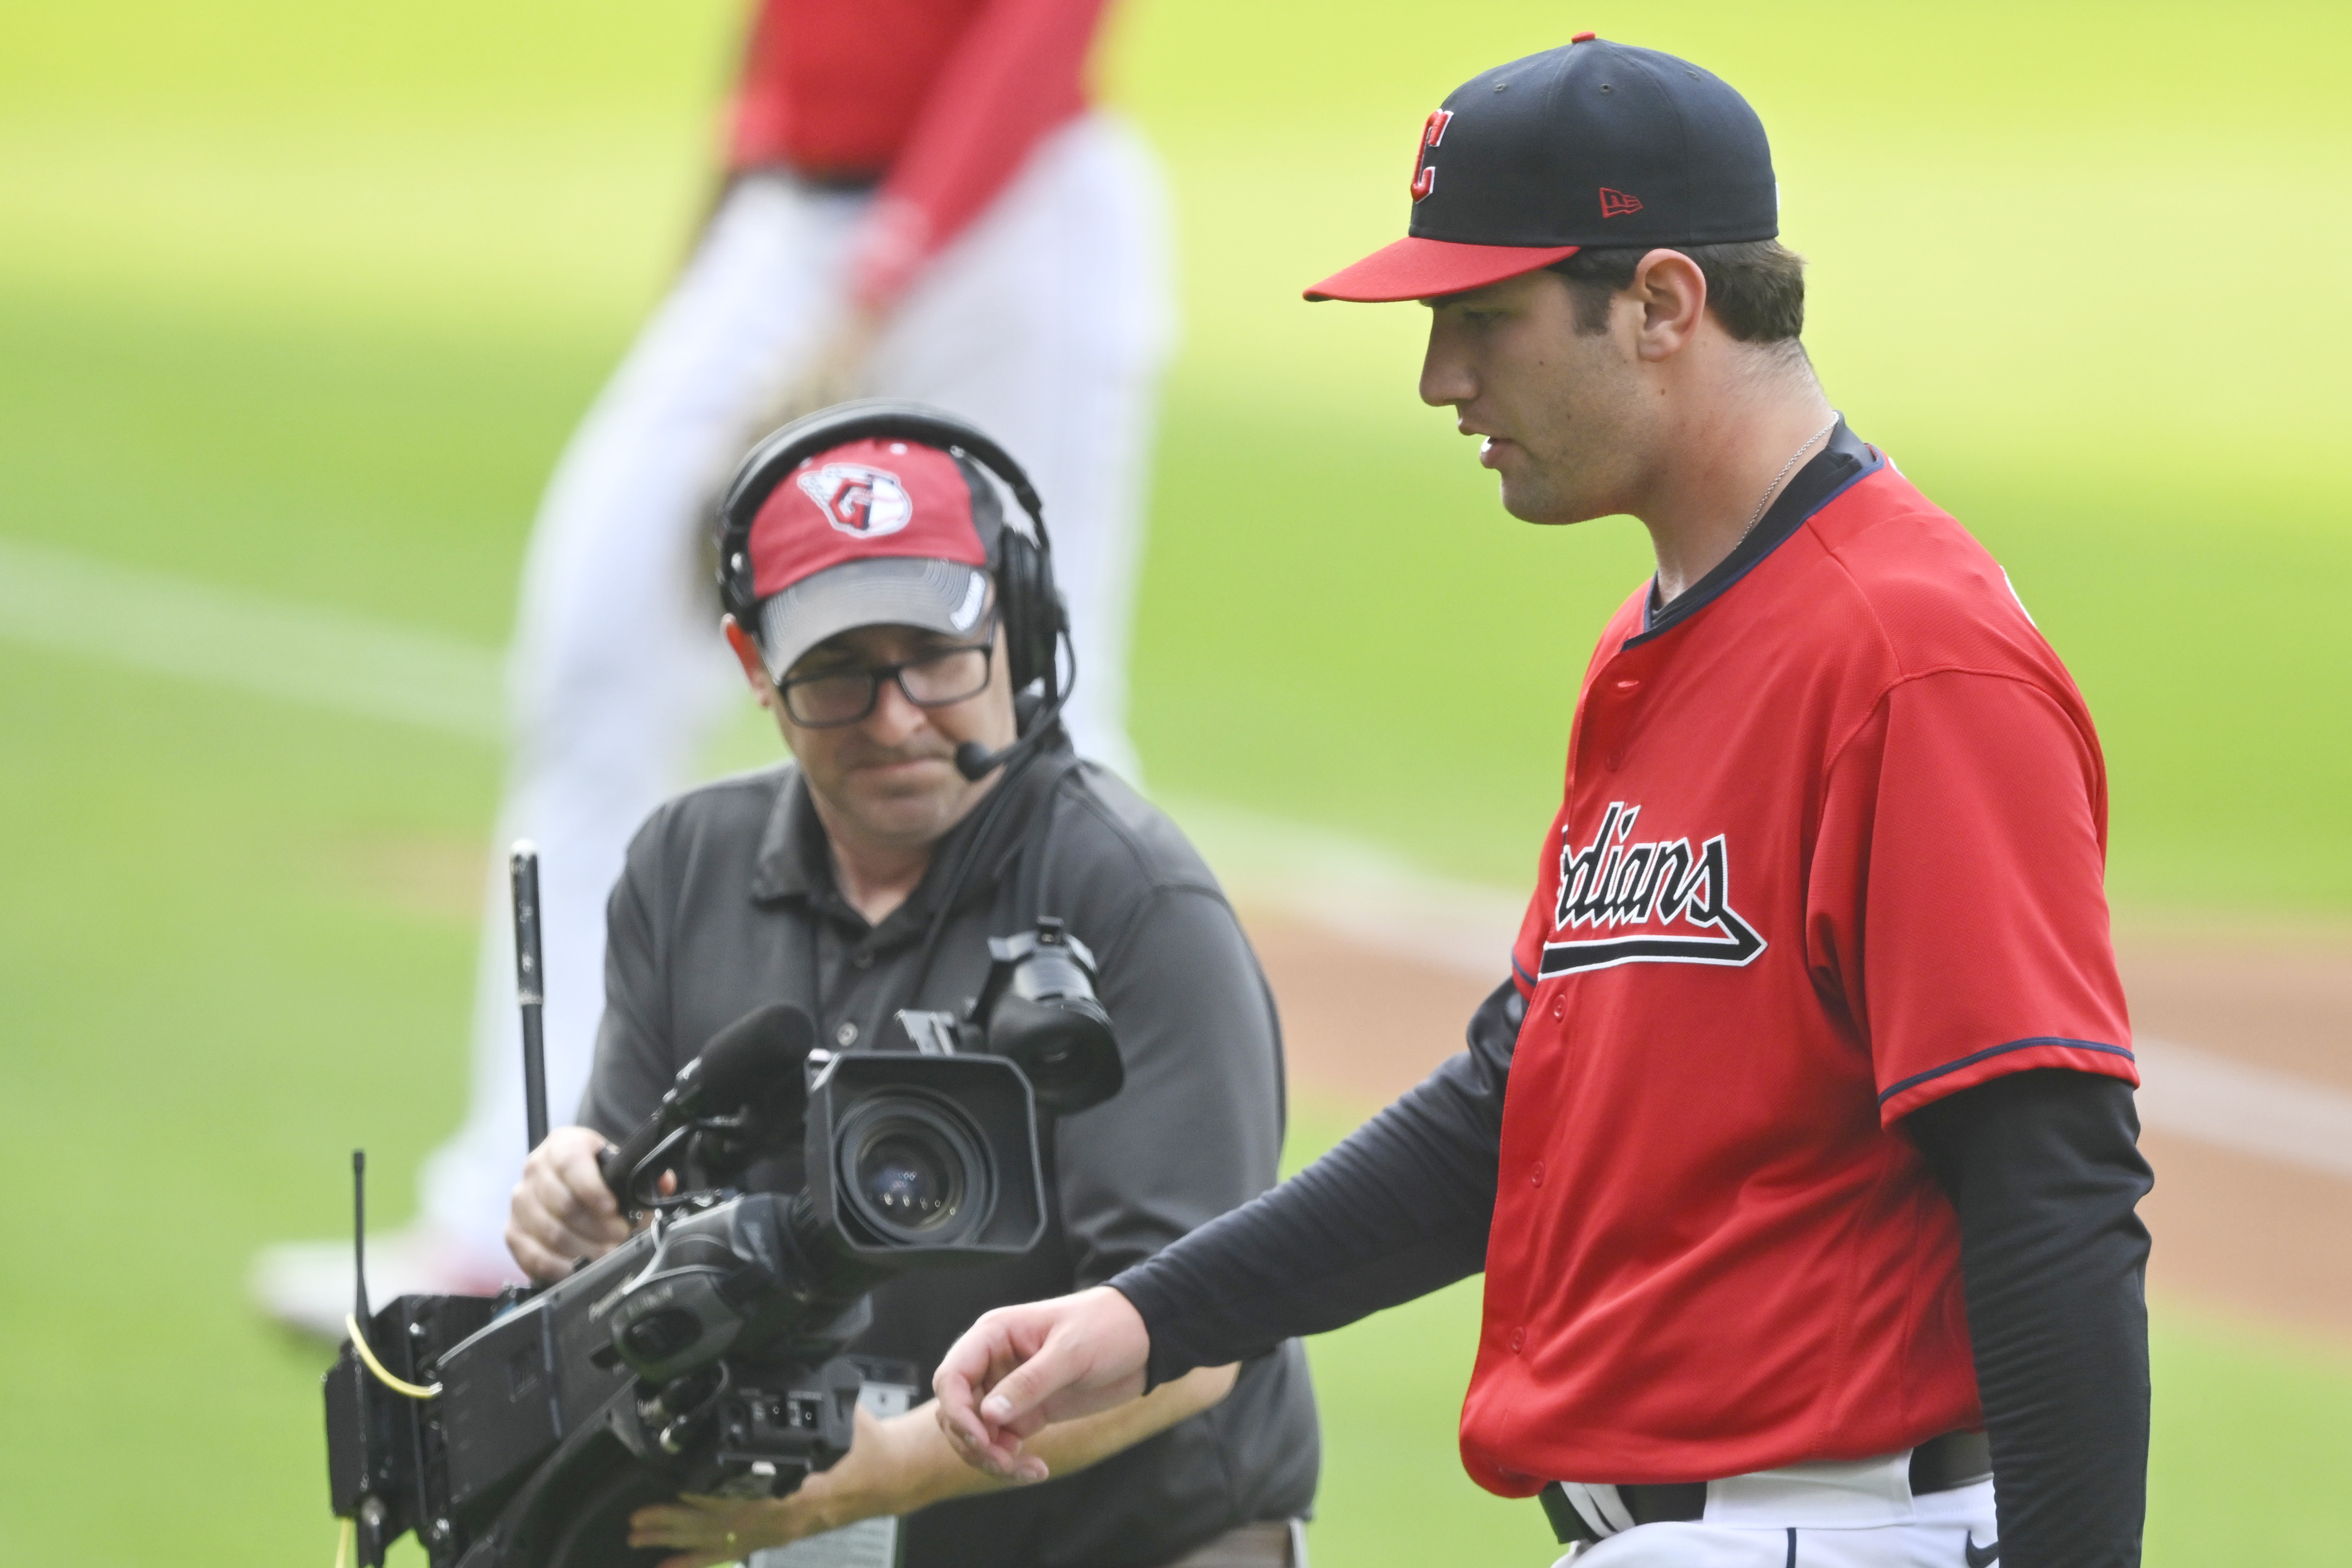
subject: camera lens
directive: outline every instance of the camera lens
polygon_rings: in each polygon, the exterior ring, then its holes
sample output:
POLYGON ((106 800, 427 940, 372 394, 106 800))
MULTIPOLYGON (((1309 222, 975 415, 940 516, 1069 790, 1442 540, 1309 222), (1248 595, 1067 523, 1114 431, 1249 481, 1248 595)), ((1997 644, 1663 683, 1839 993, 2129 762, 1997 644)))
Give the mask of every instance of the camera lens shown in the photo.
POLYGON ((835 1142, 836 1178, 851 1214, 883 1242, 916 1247, 954 1245, 986 1226, 994 1204, 994 1176, 983 1143, 965 1112, 950 1102, 922 1091, 900 1090, 877 1094, 854 1105, 844 1117, 835 1142))
POLYGON ((877 1136, 860 1155, 857 1186, 866 1200, 913 1228, 930 1228, 954 1218, 963 1197, 961 1174, 941 1160, 941 1151, 931 1142, 910 1132, 898 1131, 877 1136))

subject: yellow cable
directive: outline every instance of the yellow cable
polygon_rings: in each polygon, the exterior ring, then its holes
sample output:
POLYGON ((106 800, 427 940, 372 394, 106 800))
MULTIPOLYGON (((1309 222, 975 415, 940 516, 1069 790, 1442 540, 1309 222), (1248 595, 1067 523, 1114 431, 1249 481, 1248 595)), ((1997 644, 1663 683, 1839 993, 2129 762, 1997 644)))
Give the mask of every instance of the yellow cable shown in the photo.
POLYGON ((408 1397, 423 1400, 437 1396, 442 1392, 440 1384, 425 1386, 407 1382, 391 1374, 377 1358, 361 1331, 353 1314, 346 1313, 344 1322, 351 1341, 359 1356, 376 1377, 389 1388, 408 1397))
POLYGON ((345 1518, 341 1522, 333 1568, 345 1568, 353 1537, 354 1522, 351 1518, 345 1518))

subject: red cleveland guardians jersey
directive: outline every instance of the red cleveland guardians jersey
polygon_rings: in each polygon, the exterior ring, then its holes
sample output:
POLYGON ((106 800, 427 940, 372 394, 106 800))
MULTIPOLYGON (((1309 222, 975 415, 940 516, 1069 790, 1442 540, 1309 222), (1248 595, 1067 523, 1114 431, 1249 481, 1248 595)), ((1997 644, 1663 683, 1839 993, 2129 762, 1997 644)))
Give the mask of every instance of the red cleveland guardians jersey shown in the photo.
POLYGON ((1564 794, 1513 959, 1528 1009, 1508 1079, 1481 1340, 1460 1431, 1466 1469, 1490 1490, 1525 1496, 1548 1479, 1645 1483, 1709 1479, 1803 1461, 1879 1456, 1981 1421, 1961 1293, 1956 1216, 1899 1123, 1921 1104, 2005 1073, 2057 1067, 2137 1080, 2103 889, 2106 795, 2102 756, 2081 696, 1986 550, 1843 424, 1746 547, 1654 619, 1646 587, 1610 622, 1585 675, 1570 741, 1564 794))
POLYGON ((1085 67, 1105 0, 764 0, 755 21, 732 113, 730 167, 783 166, 817 178, 880 179, 883 188, 856 255, 854 289, 867 305, 886 305, 901 291, 917 270, 984 210, 1045 136, 1080 112, 1087 103, 1085 67))

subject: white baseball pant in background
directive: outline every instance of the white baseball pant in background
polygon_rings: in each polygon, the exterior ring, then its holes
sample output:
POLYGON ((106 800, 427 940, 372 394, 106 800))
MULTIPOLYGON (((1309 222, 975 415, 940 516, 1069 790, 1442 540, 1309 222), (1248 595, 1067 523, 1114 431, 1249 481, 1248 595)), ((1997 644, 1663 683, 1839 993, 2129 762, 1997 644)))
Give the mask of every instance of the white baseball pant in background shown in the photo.
MULTIPOLYGON (((571 1123, 587 1079, 604 996, 604 906, 631 836, 656 805, 687 783, 741 677, 719 632, 704 507, 744 450, 752 414, 817 351, 844 316, 848 246, 870 196, 810 189, 782 176, 753 174, 735 183, 680 277, 574 435, 551 480, 530 542, 509 679, 513 745, 480 945, 470 1111, 461 1132, 430 1158, 422 1178, 425 1217, 485 1270, 509 1273, 501 1228, 526 1148, 504 845, 529 837, 541 852, 551 1124, 571 1123)), ((1141 541, 1148 448, 1159 379, 1174 340, 1174 316, 1164 186, 1148 149, 1115 120, 1090 113, 1048 137, 995 204, 929 267, 893 314, 866 374, 866 392, 936 404, 988 432, 1028 471, 1045 504, 1057 579, 1070 608, 1080 674, 1064 717, 1080 752, 1138 776, 1125 726, 1125 653, 1141 541)))

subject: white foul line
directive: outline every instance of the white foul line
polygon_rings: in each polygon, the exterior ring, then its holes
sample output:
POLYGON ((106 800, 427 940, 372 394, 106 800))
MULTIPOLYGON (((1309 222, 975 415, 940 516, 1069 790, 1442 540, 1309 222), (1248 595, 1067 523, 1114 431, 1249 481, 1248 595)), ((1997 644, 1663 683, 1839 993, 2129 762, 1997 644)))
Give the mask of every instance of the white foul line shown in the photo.
MULTIPOLYGON (((1384 852, 1321 831, 1282 824, 1220 805, 1181 800, 1168 805, 1220 873, 1241 893, 1339 934, 1368 951, 1455 970, 1491 985, 1504 979, 1524 903, 1501 890, 1428 876, 1384 852)), ((2340 1178, 2352 1179, 2352 1094, 2310 1079, 2168 1040, 2141 1037, 2133 1043, 2144 1082, 2136 1099, 2144 1126, 2256 1157, 2340 1178)))
MULTIPOLYGON (((477 740, 499 741, 505 734, 501 654, 457 638, 96 561, 88 558, 0 538, 0 636, 98 661, 477 740)), ((1226 879, 1375 950, 1500 981, 1523 904, 1496 888, 1425 875, 1402 858, 1348 837, 1206 801, 1178 800, 1171 807, 1226 879)), ((2260 1158, 2352 1179, 2352 1095, 2305 1078, 2169 1041, 2142 1039, 2136 1045, 2145 1081, 2137 1101, 2146 1125, 2260 1158)))
POLYGON ((2143 1037, 2134 1042, 2144 1082, 2137 1098, 2144 1125, 2265 1159, 2352 1180, 2352 1094, 2296 1074, 2251 1064, 2200 1049, 2143 1037))
POLYGON ((505 734, 501 653, 464 640, 102 562, 42 547, 0 538, 0 636, 72 655, 478 740, 499 741, 505 734))

